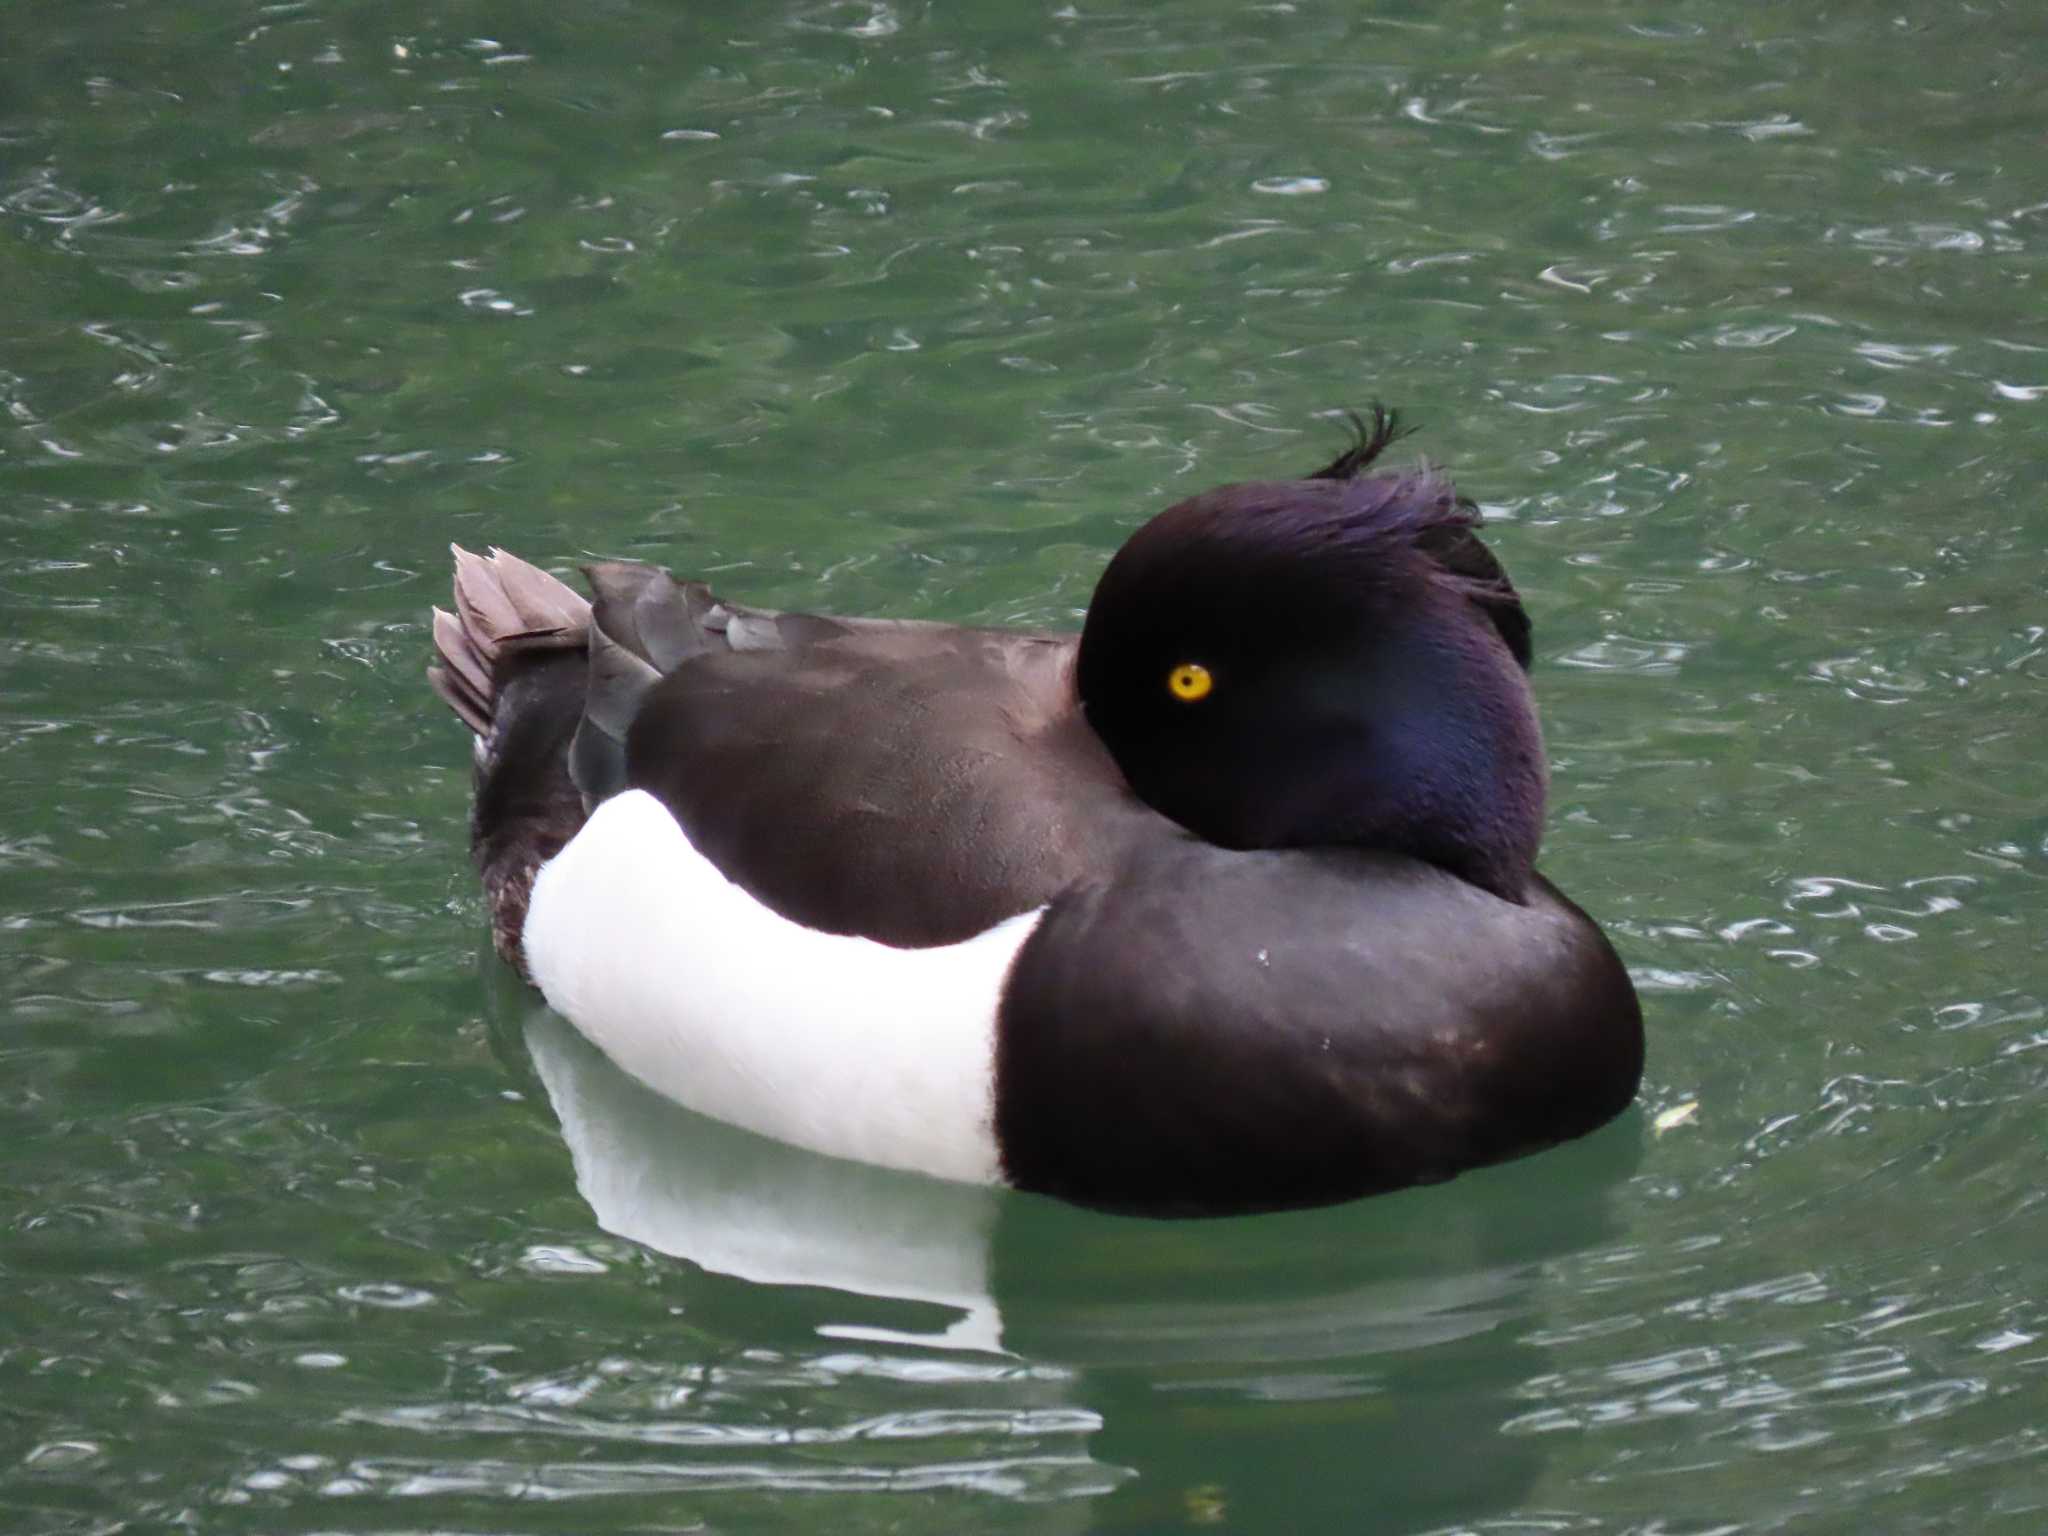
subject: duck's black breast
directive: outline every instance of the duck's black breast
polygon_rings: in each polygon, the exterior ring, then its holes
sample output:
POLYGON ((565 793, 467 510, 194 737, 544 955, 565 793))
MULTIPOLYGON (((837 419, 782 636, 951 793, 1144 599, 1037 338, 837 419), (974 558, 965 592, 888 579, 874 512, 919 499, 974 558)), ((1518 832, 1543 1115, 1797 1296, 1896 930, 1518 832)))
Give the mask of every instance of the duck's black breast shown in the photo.
POLYGON ((996 1127, 1007 1176, 1021 1187, 1111 1209, 1209 1214, 1310 1205, 1428 1182, 1577 1136, 1617 1115, 1633 1098, 1643 1066, 1641 1014, 1626 972, 1595 924, 1539 876, 1525 906, 1504 901, 1431 867, 1395 856, 1353 851, 1231 852, 1182 837, 1137 844, 1111 876, 1055 901, 1014 963, 998 1021, 996 1127))
POLYGON ((627 734, 627 780, 663 800, 696 847, 755 898, 805 926, 911 948, 958 942, 1107 871, 1130 840, 1159 819, 1136 801, 1072 699, 1073 638, 935 625, 786 615, 751 617, 735 644, 689 659, 649 692, 627 734))

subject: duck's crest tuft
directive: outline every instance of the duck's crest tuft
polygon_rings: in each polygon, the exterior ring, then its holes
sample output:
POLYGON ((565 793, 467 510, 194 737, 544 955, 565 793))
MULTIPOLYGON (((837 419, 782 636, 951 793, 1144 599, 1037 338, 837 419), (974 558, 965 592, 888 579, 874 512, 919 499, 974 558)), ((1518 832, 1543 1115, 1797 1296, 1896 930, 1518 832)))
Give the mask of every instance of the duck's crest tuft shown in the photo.
POLYGON ((1342 413, 1357 434, 1355 442, 1329 463, 1304 478, 1343 481, 1354 479, 1378 459, 1381 454, 1395 442, 1411 434, 1415 429, 1401 426, 1399 412, 1376 401, 1369 405, 1370 423, 1355 410, 1346 410, 1342 413))

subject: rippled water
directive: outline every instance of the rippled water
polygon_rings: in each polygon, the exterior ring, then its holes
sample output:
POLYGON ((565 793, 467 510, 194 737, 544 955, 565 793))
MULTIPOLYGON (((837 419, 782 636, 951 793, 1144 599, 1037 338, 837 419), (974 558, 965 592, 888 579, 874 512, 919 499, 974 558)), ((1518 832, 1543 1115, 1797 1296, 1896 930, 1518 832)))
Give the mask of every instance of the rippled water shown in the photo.
POLYGON ((2042 73, 2048 40, 2028 5, 1515 4, 438 6, 406 23, 385 6, 73 3, 9 15, 0 83, 0 1140, 0 1523, 12 1531, 1148 1530, 2034 1532, 2048 1527, 2048 1213, 2040 1189, 2048 1067, 2042 688, 2048 677, 2042 73), (766 1148, 648 1101, 481 959, 480 909, 462 851, 466 745, 418 676, 450 537, 562 562, 587 552, 665 558, 756 602, 986 621, 1070 622, 1121 533, 1163 502, 1214 481, 1306 469, 1342 436, 1316 413, 1378 396, 1397 402, 1498 524, 1495 542, 1532 604, 1556 782, 1548 870, 1613 930, 1651 1011, 1645 1110, 1579 1147, 1432 1190, 1291 1217, 1190 1225, 1131 1222, 893 1178, 766 1148))

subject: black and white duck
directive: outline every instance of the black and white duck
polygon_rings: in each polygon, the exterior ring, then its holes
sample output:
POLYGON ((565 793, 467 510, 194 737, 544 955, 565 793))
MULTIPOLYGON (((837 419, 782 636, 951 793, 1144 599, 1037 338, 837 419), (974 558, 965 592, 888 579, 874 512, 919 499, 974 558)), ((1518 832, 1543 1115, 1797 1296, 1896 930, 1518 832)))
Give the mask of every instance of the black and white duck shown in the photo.
POLYGON ((1227 485, 1177 503, 1138 529, 1106 566, 1078 636, 752 610, 649 565, 588 565, 593 602, 511 554, 455 552, 455 613, 435 612, 433 684, 477 736, 472 839, 498 948, 591 1042, 660 1093, 705 1114, 826 1154, 1134 1212, 1203 1214, 1307 1206, 1438 1180, 1590 1132, 1631 1103, 1643 1068, 1642 1016, 1626 971, 1598 926, 1535 869, 1548 775, 1528 672, 1531 626, 1512 584, 1477 532, 1478 513, 1438 471, 1370 472, 1396 428, 1378 411, 1352 448, 1306 478, 1227 485))

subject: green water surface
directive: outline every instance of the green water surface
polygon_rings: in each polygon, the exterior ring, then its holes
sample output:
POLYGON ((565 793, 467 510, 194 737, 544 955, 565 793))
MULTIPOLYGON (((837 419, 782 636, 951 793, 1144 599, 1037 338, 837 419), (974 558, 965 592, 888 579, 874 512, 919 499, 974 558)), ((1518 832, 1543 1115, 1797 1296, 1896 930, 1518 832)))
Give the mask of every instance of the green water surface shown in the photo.
POLYGON ((2032 0, 1874 5, 1691 0, 586 4, 12 0, 0 18, 0 1520, 6 1532, 950 1532, 2025 1533, 2048 1531, 2048 967, 2044 549, 2048 544, 2048 27, 2032 0), (1651 1054, 1642 1110, 1576 1147, 1434 1189, 1298 1216, 1176 1226, 844 1168, 704 1126, 628 1084, 489 964, 464 843, 468 743, 419 675, 451 538, 563 565, 595 555, 662 559, 758 603, 985 622, 1073 624, 1119 538, 1164 503, 1219 481, 1305 471, 1344 440, 1329 409, 1395 402, 1487 514, 1533 614, 1554 783, 1545 868, 1613 932, 1646 1000, 1651 1054))

